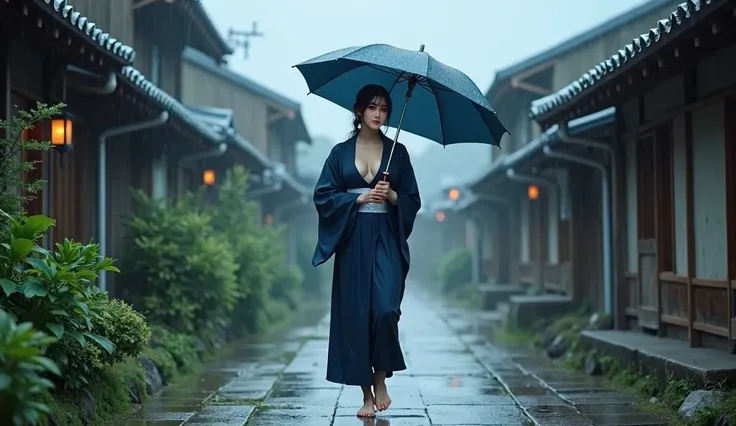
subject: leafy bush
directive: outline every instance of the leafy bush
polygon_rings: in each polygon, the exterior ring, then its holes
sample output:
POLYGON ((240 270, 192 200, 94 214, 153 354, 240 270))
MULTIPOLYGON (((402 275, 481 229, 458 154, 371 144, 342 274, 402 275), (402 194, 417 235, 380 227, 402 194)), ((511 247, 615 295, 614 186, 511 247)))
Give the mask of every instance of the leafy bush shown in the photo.
MULTIPOLYGON (((258 204, 242 196, 248 192, 248 172, 240 165, 229 170, 219 189, 219 202, 215 207, 201 201, 200 205, 213 217, 213 225, 217 231, 227 238, 234 255, 234 260, 240 267, 237 274, 239 297, 233 316, 233 329, 240 331, 259 332, 266 328, 271 319, 269 312, 272 308, 271 290, 278 272, 286 262, 286 248, 284 242, 283 230, 270 226, 262 226, 256 220, 259 214, 258 204)), ((286 297, 284 288, 276 291, 286 297)))
POLYGON ((198 353, 195 339, 188 335, 176 333, 164 327, 158 326, 154 326, 152 330, 152 346, 155 348, 162 348, 169 353, 176 365, 178 372, 188 373, 196 370, 200 363, 197 353, 198 353))
POLYGON ((93 296, 89 303, 90 310, 98 313, 98 318, 93 325, 98 334, 110 340, 116 348, 112 354, 103 353, 104 361, 109 364, 121 362, 130 357, 135 358, 145 350, 151 337, 151 331, 144 316, 133 309, 132 306, 121 300, 108 298, 107 293, 99 292, 93 296))
POLYGON ((114 354, 115 346, 109 339, 95 332, 93 324, 102 322, 100 314, 89 308, 88 301, 99 291, 91 284, 101 270, 119 272, 110 258, 99 259, 99 246, 95 244, 86 245, 68 240, 56 244, 56 250, 51 251, 38 246, 37 242, 55 222, 50 218, 40 215, 23 218, 14 218, 2 211, 9 223, 9 242, 0 244, 0 285, 3 291, 0 304, 21 321, 31 322, 37 330, 50 331, 59 341, 51 346, 47 355, 61 367, 66 387, 78 387, 88 384, 92 367, 99 364, 92 360, 100 349, 110 355, 114 354), (73 350, 72 343, 80 347, 73 350), (92 348, 87 344, 92 341, 92 348))
POLYGON ((211 215, 193 208, 191 200, 186 198, 175 202, 153 200, 140 191, 135 194, 138 203, 137 213, 127 222, 130 228, 126 260, 128 282, 135 283, 133 299, 152 323, 165 325, 179 332, 191 334, 200 333, 205 334, 214 333, 227 326, 239 294, 236 278, 238 267, 227 239, 215 232, 211 215))
POLYGON ((328 265, 318 268, 313 267, 312 262, 312 258, 316 241, 316 236, 313 231, 309 234, 305 233, 300 236, 297 247, 297 263, 302 272, 303 278, 303 290, 304 296, 318 300, 323 299, 329 288, 329 277, 328 272, 332 270, 328 265))
POLYGON ((440 260, 438 270, 438 276, 441 287, 444 292, 449 293, 454 289, 466 285, 472 281, 472 255, 470 250, 466 248, 456 248, 443 256, 440 260))
POLYGON ((298 308, 300 304, 300 298, 302 286, 304 278, 301 269, 293 265, 286 265, 276 270, 276 275, 273 282, 273 285, 270 291, 270 295, 273 299, 284 302, 290 310, 294 310, 298 308))
POLYGON ((60 371, 55 363, 43 355, 47 347, 57 340, 34 329, 31 323, 16 324, 15 320, 4 310, 0 309, 0 408, 0 424, 17 426, 34 425, 41 423, 45 424, 45 417, 50 411, 49 407, 41 402, 48 391, 54 387, 53 383, 43 377, 49 374, 61 375, 60 371))

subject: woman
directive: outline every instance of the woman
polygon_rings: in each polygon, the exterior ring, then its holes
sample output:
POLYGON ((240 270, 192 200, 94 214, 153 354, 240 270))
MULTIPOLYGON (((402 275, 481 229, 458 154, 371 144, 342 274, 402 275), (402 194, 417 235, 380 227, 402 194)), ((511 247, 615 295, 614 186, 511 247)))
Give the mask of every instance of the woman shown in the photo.
POLYGON ((391 403, 385 382, 394 372, 406 369, 398 338, 398 324, 406 277, 409 269, 409 255, 407 239, 411 233, 416 215, 420 207, 420 197, 407 149, 397 142, 387 174, 384 173, 393 142, 381 133, 381 128, 389 119, 392 107, 389 93, 382 85, 367 85, 358 92, 354 106, 353 132, 349 139, 335 146, 326 160, 314 193, 314 201, 319 216, 318 241, 313 260, 316 267, 335 254, 333 276, 327 380, 340 384, 361 386, 363 393, 363 406, 358 412, 358 417, 374 417, 376 409, 380 411, 387 409, 391 403))

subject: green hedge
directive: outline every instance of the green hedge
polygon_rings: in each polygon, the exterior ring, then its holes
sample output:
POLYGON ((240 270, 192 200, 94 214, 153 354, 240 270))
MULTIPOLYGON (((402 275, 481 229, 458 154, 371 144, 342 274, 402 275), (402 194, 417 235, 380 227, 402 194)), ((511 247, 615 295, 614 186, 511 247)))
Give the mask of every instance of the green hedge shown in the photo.
MULTIPOLYGON (((42 215, 25 217, 20 208, 45 182, 20 182, 18 172, 34 170, 35 163, 17 161, 16 155, 0 155, 0 408, 0 425, 46 424, 50 414, 58 425, 108 425, 131 407, 131 389, 137 389, 139 399, 146 399, 145 372, 139 358, 144 355, 156 366, 166 384, 177 376, 197 370, 234 330, 256 333, 287 318, 300 306, 304 276, 297 267, 285 267, 286 255, 282 229, 257 224, 256 204, 246 199, 248 176, 243 168, 234 168, 221 186, 217 205, 206 202, 203 191, 176 200, 154 201, 138 193, 138 210, 130 220, 125 265, 128 269, 122 278, 128 302, 112 298, 96 288, 95 281, 101 271, 119 272, 110 258, 100 259, 98 245, 65 240, 48 251, 38 244, 55 222, 42 215), (85 412, 82 406, 89 395, 94 395, 94 413, 85 412), (4 188, 21 188, 22 197, 4 188)), ((0 121, 6 136, 0 140, 1 153, 49 149, 49 142, 21 141, 20 132, 58 113, 63 105, 48 108, 41 104, 35 110, 20 113, 13 121, 0 121)))
POLYGON ((465 287, 472 281, 472 255, 470 250, 466 248, 455 248, 440 258, 437 273, 439 283, 443 292, 449 294, 456 292, 465 287))

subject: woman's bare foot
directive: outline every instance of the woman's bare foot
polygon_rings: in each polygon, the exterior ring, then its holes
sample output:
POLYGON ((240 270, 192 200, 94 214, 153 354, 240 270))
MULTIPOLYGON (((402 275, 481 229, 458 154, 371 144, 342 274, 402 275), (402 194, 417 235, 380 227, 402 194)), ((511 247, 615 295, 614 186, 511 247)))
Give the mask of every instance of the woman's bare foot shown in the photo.
POLYGON ((364 404, 361 408, 357 413, 357 416, 361 418, 368 418, 375 417, 375 409, 374 407, 375 403, 375 399, 370 386, 361 387, 364 395, 364 404))
POLYGON ((374 376, 374 388, 373 386, 374 394, 375 406, 378 411, 382 411, 388 409, 392 401, 388 395, 387 388, 385 382, 386 373, 382 371, 375 371, 374 376))
POLYGON ((383 411, 389 408, 392 402, 388 394, 386 385, 385 381, 381 381, 374 385, 375 397, 375 406, 378 411, 383 411))

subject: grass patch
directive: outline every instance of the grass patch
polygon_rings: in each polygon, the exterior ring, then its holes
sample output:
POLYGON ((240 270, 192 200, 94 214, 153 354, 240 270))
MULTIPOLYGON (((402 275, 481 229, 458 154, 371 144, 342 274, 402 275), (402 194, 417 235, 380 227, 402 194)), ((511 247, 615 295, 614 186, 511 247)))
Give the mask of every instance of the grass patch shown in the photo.
POLYGON ((88 421, 91 426, 106 426, 114 423, 120 413, 128 412, 133 408, 130 399, 128 383, 133 382, 141 391, 142 395, 145 395, 144 368, 134 359, 130 358, 121 363, 107 366, 100 377, 90 383, 89 391, 68 391, 52 395, 46 401, 60 426, 83 426, 88 421), (83 404, 94 399, 94 409, 90 418, 83 406, 83 404))

